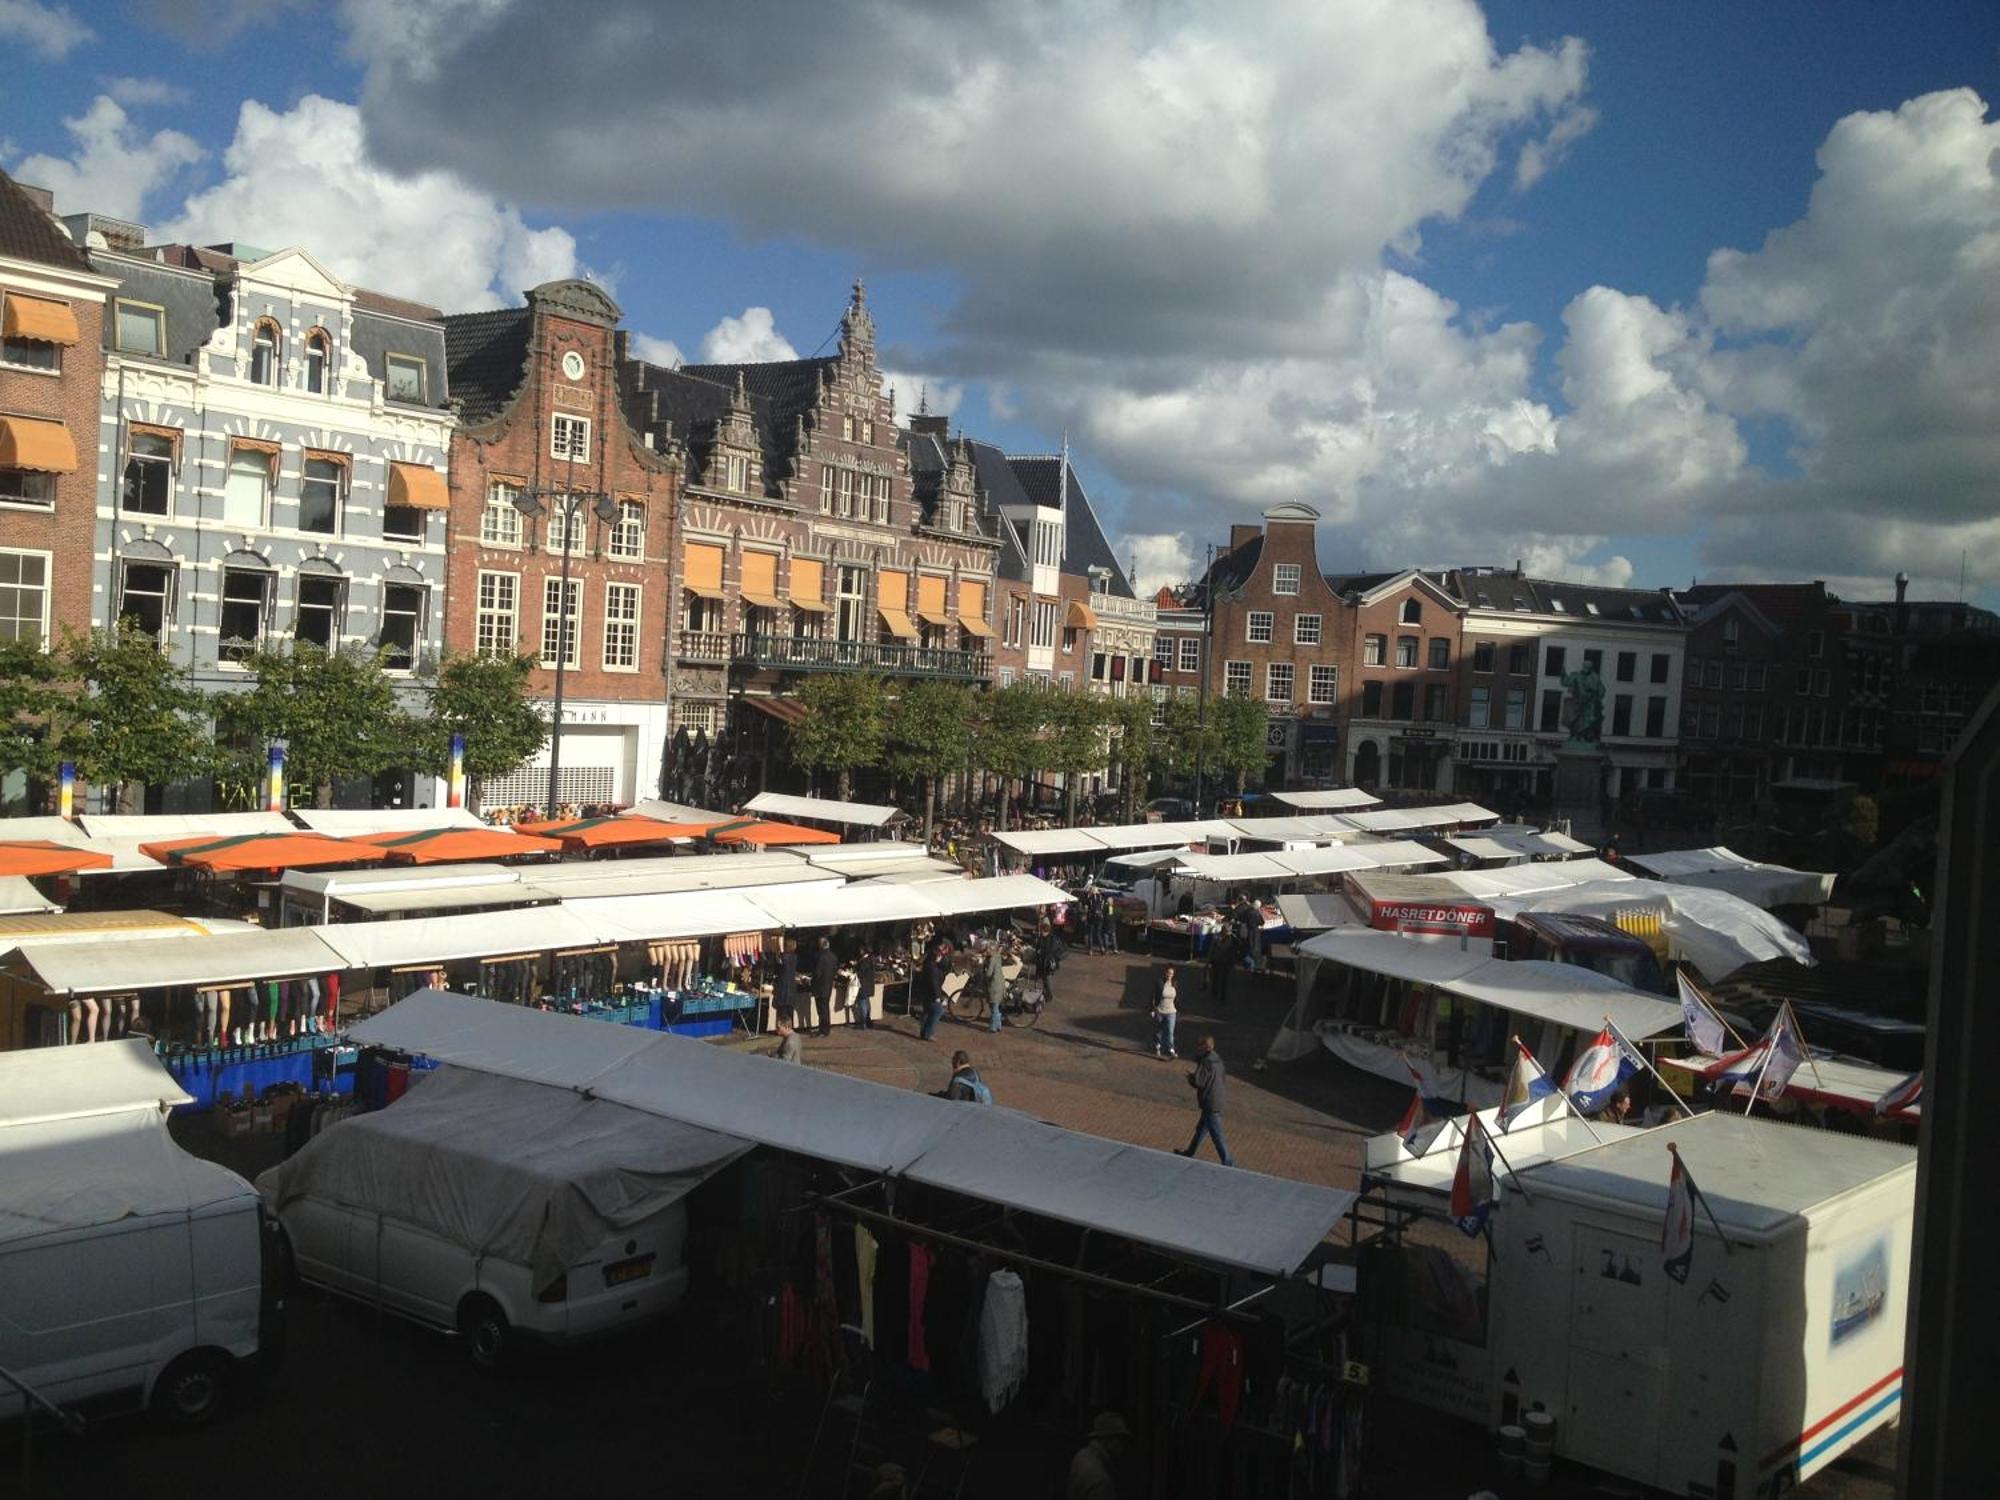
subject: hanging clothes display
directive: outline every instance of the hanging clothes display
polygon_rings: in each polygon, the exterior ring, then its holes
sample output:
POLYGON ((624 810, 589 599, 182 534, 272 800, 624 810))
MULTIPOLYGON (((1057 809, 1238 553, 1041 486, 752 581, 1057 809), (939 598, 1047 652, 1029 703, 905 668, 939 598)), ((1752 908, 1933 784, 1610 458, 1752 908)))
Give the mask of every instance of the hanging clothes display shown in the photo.
POLYGON ((980 1320, 979 1345, 980 1391, 990 1411, 997 1414, 1013 1400, 1028 1372, 1028 1320, 1025 1288, 1018 1274, 1005 1269, 994 1271, 988 1279, 980 1320))
POLYGON ((857 1223, 854 1228, 860 1307, 860 1324, 864 1340, 871 1349, 876 1347, 875 1326, 874 1290, 878 1247, 875 1238, 864 1225, 857 1223))
POLYGON ((921 1244, 912 1244, 909 1253, 909 1320, 907 1336, 907 1358, 912 1369, 928 1372, 931 1368, 925 1332, 925 1306, 933 1257, 929 1249, 921 1244))
POLYGON ((1212 1385, 1215 1389, 1218 1408, 1225 1433, 1234 1427, 1243 1392, 1244 1372, 1244 1341, 1237 1331, 1219 1320, 1212 1320, 1203 1327, 1200 1339, 1200 1361, 1196 1387, 1189 1409, 1197 1409, 1212 1385))

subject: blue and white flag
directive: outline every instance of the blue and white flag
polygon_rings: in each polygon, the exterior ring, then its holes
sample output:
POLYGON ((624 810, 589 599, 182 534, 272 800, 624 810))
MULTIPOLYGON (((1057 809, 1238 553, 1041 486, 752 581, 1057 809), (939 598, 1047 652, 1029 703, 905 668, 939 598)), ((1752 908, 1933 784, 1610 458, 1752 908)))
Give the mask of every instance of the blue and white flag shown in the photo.
POLYGON ((1793 1075, 1805 1060, 1804 1047, 1788 1004, 1781 1007, 1762 1037, 1750 1047, 1725 1055, 1703 1070, 1703 1076, 1715 1083, 1719 1091, 1748 1092, 1754 1088, 1759 1098, 1768 1101, 1780 1098, 1793 1075))
POLYGON ((1687 1042, 1702 1056, 1713 1058, 1722 1056, 1727 1049, 1727 1030, 1720 1016, 1683 971, 1676 974, 1687 1042))
POLYGON ((1452 1102, 1440 1097, 1435 1083, 1420 1066, 1405 1056, 1403 1060, 1412 1077, 1415 1089, 1411 1102, 1397 1127, 1397 1132, 1407 1150, 1418 1157, 1425 1154, 1455 1111, 1452 1102))
POLYGON ((1662 1245, 1665 1272, 1678 1283, 1686 1283, 1690 1271, 1693 1246, 1693 1219, 1696 1190, 1675 1148, 1670 1145, 1673 1161, 1668 1191, 1662 1245))
POLYGON ((1515 1120, 1535 1102, 1556 1095, 1556 1087, 1523 1042, 1517 1036, 1513 1041, 1518 1053, 1508 1079, 1498 1111, 1498 1123, 1503 1133, 1510 1129, 1515 1120))
POLYGON ((1467 1236, 1478 1236, 1498 1198, 1498 1185, 1493 1169, 1494 1151, 1476 1112, 1466 1117, 1464 1138, 1451 1190, 1449 1213, 1467 1236))
POLYGON ((1583 1114, 1595 1114, 1603 1109, 1637 1068, 1637 1061, 1616 1031, 1608 1024, 1575 1059, 1565 1081, 1565 1090, 1574 1106, 1583 1114))

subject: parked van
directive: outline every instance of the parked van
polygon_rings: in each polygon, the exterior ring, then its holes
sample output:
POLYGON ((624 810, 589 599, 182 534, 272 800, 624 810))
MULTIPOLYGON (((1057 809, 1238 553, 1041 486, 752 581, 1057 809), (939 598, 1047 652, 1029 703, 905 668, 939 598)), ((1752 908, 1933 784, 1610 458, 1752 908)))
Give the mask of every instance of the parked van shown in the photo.
POLYGON ((351 1117, 327 1128, 292 1159, 260 1176, 257 1187, 281 1225, 299 1279, 463 1337, 474 1364, 496 1369, 522 1344, 568 1345, 603 1337, 668 1314, 685 1293, 686 1194, 749 1147, 741 1141, 544 1085, 445 1067, 422 1077, 401 1100, 381 1111, 351 1117))
MULTIPOLYGON (((164 1128, 169 1108, 190 1101, 140 1038, 0 1055, 0 1364, 63 1411, 88 1416, 151 1408, 168 1425, 195 1426, 218 1414, 246 1365, 276 1351, 281 1314, 277 1278, 264 1275, 267 1240, 256 1194, 243 1177, 181 1151, 164 1128)), ((0 1381, 0 1424, 23 1416, 26 1400, 12 1385, 0 1381)))

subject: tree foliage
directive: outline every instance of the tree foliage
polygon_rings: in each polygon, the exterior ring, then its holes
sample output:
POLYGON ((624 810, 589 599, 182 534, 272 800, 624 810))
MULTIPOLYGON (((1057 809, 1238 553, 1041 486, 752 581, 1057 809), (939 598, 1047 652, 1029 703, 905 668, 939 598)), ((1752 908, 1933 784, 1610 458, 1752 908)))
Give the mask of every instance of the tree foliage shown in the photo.
POLYGON ((74 761, 83 780, 113 789, 134 782, 158 785, 202 775, 211 768, 213 752, 209 723, 210 700, 191 685, 151 635, 122 621, 116 626, 67 639, 61 653, 64 666, 80 687, 76 695, 66 700, 54 717, 59 758, 74 761))
POLYGON ((219 757, 219 774, 236 783, 253 785, 267 744, 278 738, 286 739, 288 780, 324 807, 335 781, 374 775, 408 760, 416 736, 376 653, 353 650, 330 654, 308 644, 297 644, 290 651, 260 650, 246 662, 254 684, 245 692, 216 695, 219 738, 228 748, 219 757))
POLYGON ((1046 743, 1045 768, 1065 775, 1068 821, 1075 823, 1080 777, 1106 765, 1107 700, 1085 692, 1057 689, 1048 695, 1044 732, 1046 743))
POLYGON ((937 780, 964 766, 971 744, 972 694, 964 686, 926 679, 908 685, 894 702, 888 724, 889 765, 898 775, 920 777, 925 787, 924 839, 928 846, 934 822, 937 780))
POLYGON ((1002 778, 998 827, 1005 828, 1007 811, 1007 781, 1028 777, 1044 763, 1045 747, 1041 734, 1049 712, 1049 690, 1024 679, 989 692, 984 696, 984 713, 975 731, 975 759, 983 769, 1002 778))
POLYGON ((474 784, 511 773, 531 759, 549 739, 550 725, 541 708, 528 697, 528 681, 536 663, 529 656, 497 657, 451 654, 441 662, 433 682, 429 716, 413 724, 414 765, 439 777, 448 775, 452 735, 465 735, 465 773, 474 784))
POLYGON ((848 798, 853 770, 883 762, 888 730, 888 692, 881 678, 826 675, 809 679, 797 696, 807 714, 792 728, 791 753, 797 765, 813 773, 833 771, 837 778, 837 797, 848 798))
POLYGON ((1241 790, 1246 777, 1261 770, 1268 764, 1267 731, 1267 712, 1263 705, 1247 697, 1226 696, 1212 699, 1209 705, 1209 719, 1214 731, 1213 763, 1218 771, 1227 775, 1236 789, 1241 790))
POLYGON ((1154 704, 1149 696, 1137 695, 1119 699, 1106 700, 1104 704, 1109 735, 1110 765, 1115 769, 1121 793, 1121 822, 1137 821, 1139 804, 1144 795, 1149 770, 1153 761, 1156 733, 1153 718, 1154 704))
POLYGON ((62 682, 65 667, 54 655, 32 643, 17 639, 0 639, 0 773, 18 769, 38 778, 53 773, 58 756, 48 734, 48 716, 65 696, 62 682))

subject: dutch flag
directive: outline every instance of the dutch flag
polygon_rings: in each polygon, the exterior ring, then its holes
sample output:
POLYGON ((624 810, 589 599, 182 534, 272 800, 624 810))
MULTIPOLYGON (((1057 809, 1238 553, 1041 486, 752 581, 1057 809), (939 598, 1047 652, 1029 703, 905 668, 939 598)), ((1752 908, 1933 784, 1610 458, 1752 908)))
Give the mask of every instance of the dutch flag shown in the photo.
POLYGON ((1494 1151, 1476 1112, 1466 1117, 1464 1138, 1451 1190, 1450 1213, 1460 1229, 1469 1236, 1478 1236, 1498 1198, 1498 1185, 1493 1171, 1494 1151))
POLYGON ((1690 1272, 1693 1246, 1693 1218, 1696 1190, 1674 1145, 1667 1146, 1673 1158, 1662 1238, 1663 1267, 1666 1273, 1678 1283, 1686 1283, 1690 1272))
POLYGON ((1575 1060, 1565 1081, 1565 1091, 1578 1112, 1594 1115, 1607 1105, 1623 1083, 1636 1071, 1637 1064, 1628 1047, 1613 1027, 1607 1024, 1575 1060))
POLYGON ((1556 1092, 1555 1086, 1524 1043, 1514 1037, 1517 1056, 1502 1097, 1497 1117, 1501 1132, 1506 1132, 1520 1115, 1537 1101, 1553 1096, 1556 1092))

